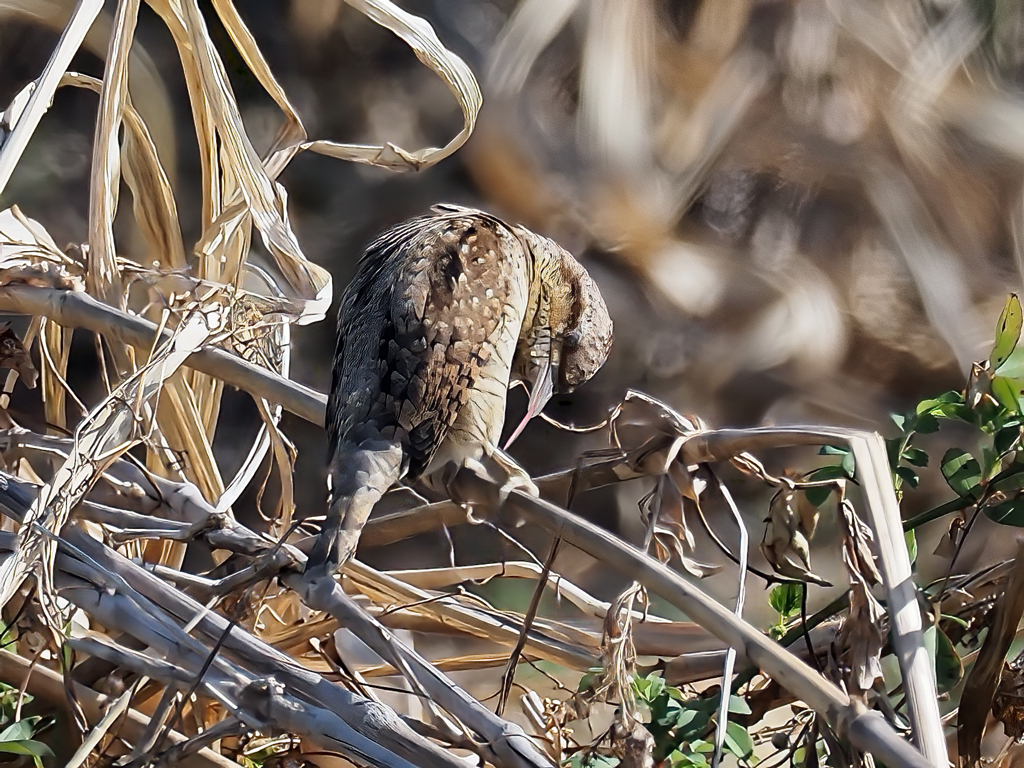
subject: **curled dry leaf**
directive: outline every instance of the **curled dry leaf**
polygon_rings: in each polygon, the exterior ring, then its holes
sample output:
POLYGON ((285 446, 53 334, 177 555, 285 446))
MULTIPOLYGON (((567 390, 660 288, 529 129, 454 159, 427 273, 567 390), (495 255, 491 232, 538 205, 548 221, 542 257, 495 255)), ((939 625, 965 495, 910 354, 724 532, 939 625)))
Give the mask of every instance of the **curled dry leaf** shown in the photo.
POLYGON ((7 323, 0 325, 0 368, 8 368, 17 371, 21 379, 28 388, 34 389, 38 378, 38 371, 32 363, 30 355, 15 332, 14 332, 7 323))
POLYGON ((850 502, 844 498, 840 506, 843 537, 843 558, 852 578, 864 582, 869 587, 881 583, 881 577, 876 567, 870 543, 874 539, 870 527, 859 518, 850 502))
POLYGON ((593 696, 596 700, 608 702, 619 702, 610 731, 612 752, 621 759, 621 765, 633 768, 651 768, 654 743, 653 737, 644 727, 637 708, 632 681, 636 664, 636 653, 632 638, 633 623, 632 619, 633 605, 637 599, 646 600, 646 591, 634 582, 613 601, 605 617, 602 645, 602 657, 603 675, 593 696))
POLYGON ((703 578, 719 571, 721 566, 697 561, 690 555, 695 549, 695 540, 686 520, 685 509, 687 504, 699 504, 699 494, 707 485, 701 478, 691 478, 689 473, 675 471, 671 477, 662 476, 651 502, 647 505, 648 513, 656 515, 653 527, 653 542, 658 560, 668 563, 674 554, 687 572, 698 578, 703 578), (685 495, 678 486, 678 476, 685 476, 690 481, 685 495))
POLYGON ((443 148, 426 148, 410 152, 390 143, 380 146, 342 144, 326 141, 314 141, 303 144, 301 148, 343 159, 384 167, 400 171, 419 170, 434 164, 449 156, 465 143, 475 127, 477 115, 482 104, 482 95, 478 84, 467 64, 443 45, 430 25, 423 19, 405 11, 388 0, 347 0, 348 4, 361 12, 376 23, 390 30, 408 44, 420 61, 440 76, 455 96, 463 112, 464 122, 462 130, 443 148))
MULTIPOLYGON (((108 47, 99 99, 92 152, 89 197, 89 250, 87 256, 87 286, 90 294, 110 305, 122 309, 126 308, 127 294, 123 291, 122 276, 117 268, 116 247, 114 240, 113 223, 118 208, 121 170, 119 139, 123 113, 128 94, 128 58, 135 31, 140 0, 121 0, 117 5, 108 47)), ((130 370, 130 357, 116 350, 111 351, 120 369, 130 370)))
POLYGON ((857 693, 862 694, 871 688, 882 673, 880 660, 884 639, 881 624, 885 614, 882 607, 861 582, 854 580, 851 585, 850 600, 850 609, 837 638, 839 654, 849 671, 848 687, 852 694, 857 693))
POLYGON ((787 486, 780 490, 773 498, 770 505, 768 523, 760 549, 774 570, 781 575, 825 586, 832 585, 810 570, 810 541, 817 523, 817 509, 809 509, 810 505, 801 505, 798 500, 799 495, 793 487, 787 486))
POLYGON ((881 581, 870 548, 871 531, 856 514, 851 503, 844 499, 840 505, 843 535, 842 556, 850 577, 850 609, 837 638, 838 656, 844 661, 849 672, 848 687, 852 693, 861 695, 872 687, 881 674, 880 658, 885 636, 882 624, 886 613, 869 588, 881 581))
POLYGON ((194 0, 179 3, 153 2, 152 6, 169 28, 181 55, 191 98, 199 107, 196 130, 202 133, 204 147, 220 146, 220 152, 204 155, 204 222, 207 228, 195 249, 202 265, 201 277, 232 282, 247 256, 250 226, 255 226, 287 282, 295 321, 301 324, 324 318, 331 301, 332 283, 328 272, 305 258, 288 218, 286 193, 261 160, 245 132, 237 102, 230 87, 223 61, 211 38, 204 18, 194 0), (230 265, 230 269, 222 269, 221 264, 230 265))

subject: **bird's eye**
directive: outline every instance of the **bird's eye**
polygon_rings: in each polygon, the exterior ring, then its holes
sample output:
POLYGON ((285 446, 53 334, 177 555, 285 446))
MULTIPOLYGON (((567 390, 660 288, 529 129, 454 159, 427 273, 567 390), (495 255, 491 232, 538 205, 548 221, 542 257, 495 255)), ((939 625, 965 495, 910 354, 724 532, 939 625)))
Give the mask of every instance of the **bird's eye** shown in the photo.
POLYGON ((569 349, 574 349, 578 348, 581 340, 581 333, 580 329, 576 328, 567 333, 563 338, 563 346, 569 349))

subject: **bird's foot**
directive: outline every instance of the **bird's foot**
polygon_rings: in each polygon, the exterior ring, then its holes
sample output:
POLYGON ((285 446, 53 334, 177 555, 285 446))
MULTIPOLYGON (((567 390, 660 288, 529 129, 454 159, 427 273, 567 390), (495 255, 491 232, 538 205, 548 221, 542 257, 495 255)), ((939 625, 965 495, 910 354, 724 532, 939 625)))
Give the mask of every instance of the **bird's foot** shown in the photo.
POLYGON ((520 490, 527 494, 536 498, 540 496, 539 490, 536 485, 528 475, 521 477, 510 477, 503 483, 499 489, 499 500, 501 504, 504 504, 510 494, 516 490, 520 490))
POLYGON ((501 506, 513 491, 518 490, 535 497, 539 497, 539 490, 527 472, 507 454, 496 448, 488 455, 484 455, 481 460, 469 459, 465 461, 465 466, 486 477, 498 488, 498 502, 501 506))

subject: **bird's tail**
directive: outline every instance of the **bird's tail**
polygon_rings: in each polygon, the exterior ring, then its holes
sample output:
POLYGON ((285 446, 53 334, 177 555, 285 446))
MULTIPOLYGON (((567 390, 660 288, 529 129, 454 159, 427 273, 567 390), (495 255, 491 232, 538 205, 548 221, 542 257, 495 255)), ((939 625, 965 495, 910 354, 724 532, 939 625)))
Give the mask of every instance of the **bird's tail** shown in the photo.
POLYGON ((374 506, 384 493, 401 478, 404 451, 399 442, 383 439, 373 439, 354 444, 340 444, 330 462, 331 488, 327 518, 308 560, 305 572, 310 575, 329 575, 339 570, 355 552, 360 534, 374 506))

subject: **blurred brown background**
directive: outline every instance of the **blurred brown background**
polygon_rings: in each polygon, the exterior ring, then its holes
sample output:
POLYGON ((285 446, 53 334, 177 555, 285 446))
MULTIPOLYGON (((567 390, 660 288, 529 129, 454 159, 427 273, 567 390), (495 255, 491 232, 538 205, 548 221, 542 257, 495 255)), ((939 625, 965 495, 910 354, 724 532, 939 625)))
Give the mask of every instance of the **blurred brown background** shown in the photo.
MULTIPOLYGON (((611 362, 583 391, 550 404, 549 415, 576 424, 596 423, 633 386, 718 426, 821 422, 887 430, 887 414, 904 410, 923 396, 961 387, 972 360, 984 358, 1004 295, 1021 283, 1024 158, 1024 6, 1004 0, 524 0, 403 0, 402 7, 430 21, 443 43, 463 57, 481 81, 485 102, 475 135, 451 158, 418 174, 399 174, 308 154, 297 157, 282 175, 294 225, 307 257, 333 271, 338 298, 366 241, 381 229, 443 200, 482 207, 550 235, 581 257, 602 287, 617 326, 611 362)), ((239 3, 239 10, 312 135, 341 141, 440 147, 461 128, 461 114, 446 87, 399 40, 339 0, 239 3)), ((95 95, 62 88, 2 199, 42 222, 60 245, 85 240, 95 95)), ((166 29, 144 4, 135 41, 146 60, 136 106, 166 119, 151 126, 175 187, 186 244, 199 237, 198 156, 179 59, 166 29)), ((64 0, 0 1, 0 105, 8 102, 44 65, 71 8, 64 0)), ((570 465, 584 449, 603 446, 605 437, 565 434, 537 420, 512 450, 536 474, 570 465)), ((306 515, 323 510, 323 434, 304 422, 286 416, 283 427, 298 447, 296 502, 306 515)), ((257 151, 268 148, 281 117, 229 44, 220 48, 257 151)), ((334 320, 296 330, 294 377, 323 391, 329 387, 334 320)), ((215 446, 227 472, 242 460, 241 437, 256 431, 258 418, 247 397, 228 395, 215 446)), ((596 494, 580 509, 607 526, 636 530, 634 500, 641 490, 596 494)), ((100 33, 72 68, 101 77, 105 36, 100 33)), ((146 259, 129 213, 118 218, 119 241, 133 258, 146 259)), ((927 486, 907 499, 906 512, 944 500, 942 486, 927 486)), ((82 338, 71 367, 85 381, 95 365, 91 345, 82 338)), ((394 556, 432 562, 441 542, 408 544, 394 556)), ((214 13, 203 7, 215 40, 227 41, 214 13)), ((509 405, 518 416, 526 403, 520 392, 509 405)), ((974 541, 992 541, 984 528, 974 541)))

